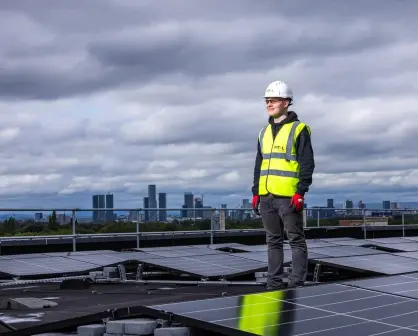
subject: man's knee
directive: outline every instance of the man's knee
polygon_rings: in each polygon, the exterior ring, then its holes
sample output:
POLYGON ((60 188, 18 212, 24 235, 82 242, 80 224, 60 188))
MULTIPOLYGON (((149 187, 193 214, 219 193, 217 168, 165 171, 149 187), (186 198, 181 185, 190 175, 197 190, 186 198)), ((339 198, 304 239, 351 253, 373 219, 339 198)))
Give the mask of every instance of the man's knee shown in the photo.
POLYGON ((279 234, 279 235, 268 234, 266 237, 266 241, 267 245, 276 247, 280 247, 283 246, 283 239, 282 235, 279 234))

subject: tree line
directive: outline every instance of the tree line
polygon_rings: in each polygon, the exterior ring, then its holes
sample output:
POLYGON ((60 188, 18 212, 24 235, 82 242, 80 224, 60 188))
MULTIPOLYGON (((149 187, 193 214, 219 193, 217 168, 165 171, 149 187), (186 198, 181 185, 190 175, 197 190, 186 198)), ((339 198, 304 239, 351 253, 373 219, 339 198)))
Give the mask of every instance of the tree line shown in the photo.
MULTIPOLYGON (((46 223, 42 223, 32 220, 18 221, 12 217, 8 218, 2 223, 0 223, 0 236, 16 236, 57 235, 72 234, 72 218, 69 224, 60 225, 57 220, 57 216, 54 210, 46 223)), ((210 230, 212 221, 208 220, 174 220, 171 222, 144 222, 139 224, 139 228, 141 232, 187 231, 200 230, 210 230)), ((131 221, 117 222, 119 221, 110 221, 99 224, 85 223, 76 223, 76 232, 80 234, 111 233, 117 233, 136 232, 136 223, 131 221)), ((262 228, 262 224, 261 219, 234 220, 226 220, 226 229, 253 229, 262 228)), ((320 219, 320 226, 338 226, 341 219, 362 219, 362 216, 344 216, 340 217, 336 217, 320 219)), ((404 224, 418 224, 418 216, 414 215, 404 215, 404 224)), ((389 225, 398 225, 402 224, 402 215, 389 217, 389 225)), ((317 227, 317 219, 307 219, 307 227, 317 227)))

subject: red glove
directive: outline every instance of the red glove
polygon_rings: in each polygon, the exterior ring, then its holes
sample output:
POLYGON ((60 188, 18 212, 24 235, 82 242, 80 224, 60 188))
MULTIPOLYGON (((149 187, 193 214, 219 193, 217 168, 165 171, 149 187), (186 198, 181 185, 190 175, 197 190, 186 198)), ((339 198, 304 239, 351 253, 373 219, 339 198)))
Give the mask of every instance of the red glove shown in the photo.
POLYGON ((295 194, 291 199, 291 204, 297 212, 302 211, 304 207, 304 197, 298 194, 295 194))
POLYGON ((254 195, 256 196, 253 196, 252 202, 252 206, 253 210, 256 215, 260 216, 260 214, 258 208, 260 201, 260 199, 258 195, 254 195))

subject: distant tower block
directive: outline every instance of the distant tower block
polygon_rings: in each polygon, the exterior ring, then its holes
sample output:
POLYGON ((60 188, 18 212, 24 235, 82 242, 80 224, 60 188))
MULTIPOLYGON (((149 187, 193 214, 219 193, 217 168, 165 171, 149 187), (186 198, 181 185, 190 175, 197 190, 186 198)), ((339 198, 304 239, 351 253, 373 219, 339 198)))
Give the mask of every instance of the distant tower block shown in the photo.
POLYGON ((225 209, 220 209, 219 216, 220 225, 220 229, 221 231, 225 231, 225 209))

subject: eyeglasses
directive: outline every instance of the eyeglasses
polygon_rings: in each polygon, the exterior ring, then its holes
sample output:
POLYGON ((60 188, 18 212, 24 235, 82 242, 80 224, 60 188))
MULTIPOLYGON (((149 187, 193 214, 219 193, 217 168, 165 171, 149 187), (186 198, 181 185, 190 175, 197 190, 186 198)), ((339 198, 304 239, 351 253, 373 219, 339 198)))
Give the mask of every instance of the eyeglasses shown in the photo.
POLYGON ((277 99, 265 99, 265 102, 266 104, 279 102, 281 100, 277 99))

